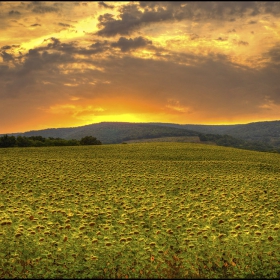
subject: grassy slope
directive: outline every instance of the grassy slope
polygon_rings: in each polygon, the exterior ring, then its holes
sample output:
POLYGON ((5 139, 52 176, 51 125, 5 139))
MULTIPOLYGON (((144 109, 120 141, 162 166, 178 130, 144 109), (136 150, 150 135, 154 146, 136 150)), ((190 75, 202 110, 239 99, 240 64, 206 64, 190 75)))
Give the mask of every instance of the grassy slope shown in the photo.
POLYGON ((119 143, 133 139, 149 138, 173 136, 195 136, 199 133, 184 129, 145 124, 129 123, 98 123, 100 124, 95 124, 73 128, 45 129, 47 130, 32 131, 23 133, 22 136, 33 136, 40 135, 44 137, 57 137, 67 139, 75 139, 79 140, 83 137, 88 136, 94 136, 104 144, 111 143, 119 143))
POLYGON ((219 134, 227 134, 237 138, 253 141, 263 141, 270 142, 270 140, 274 141, 278 139, 280 141, 280 121, 269 121, 267 122, 259 122, 246 124, 230 125, 187 125, 177 126, 179 127, 204 133, 219 134))
POLYGON ((26 132, 20 135, 29 136, 40 135, 44 137, 58 137, 66 139, 76 139, 80 140, 83 136, 91 135, 99 139, 103 143, 119 143, 126 141, 146 138, 147 139, 163 137, 191 136, 195 136, 199 133, 222 134, 220 135, 227 134, 237 138, 243 139, 247 141, 261 141, 265 143, 280 147, 280 121, 271 121, 267 122, 259 122, 246 124, 232 125, 183 125, 168 123, 136 123, 106 122, 95 124, 78 127, 68 128, 49 129, 43 130, 26 132))
POLYGON ((167 133, 171 133, 177 131, 177 133, 182 129, 186 129, 193 132, 189 135, 196 135, 193 131, 202 133, 221 134, 227 134, 239 138, 247 140, 263 140, 265 137, 280 138, 280 121, 269 121, 267 122, 259 122, 246 124, 230 125, 183 125, 168 123, 137 123, 105 122, 78 127, 66 128, 50 129, 26 132, 23 135, 27 136, 38 135, 45 137, 58 137, 68 139, 74 138, 75 139, 79 139, 87 135, 92 135, 100 138, 104 141, 106 139, 110 141, 122 141, 122 138, 139 136, 137 130, 143 131, 145 134, 148 130, 151 131, 151 125, 158 134, 164 132, 165 127, 167 133), (158 130, 160 126, 162 130, 158 130), (173 132, 170 128, 174 128, 173 132))
POLYGON ((147 138, 135 140, 129 140, 125 142, 127 143, 138 143, 161 142, 172 142, 189 143, 199 143, 200 141, 199 137, 197 136, 179 136, 175 137, 169 137, 151 138, 147 138))
POLYGON ((167 127, 182 128, 206 134, 218 134, 222 135, 227 134, 236 138, 242 139, 248 141, 259 141, 274 145, 280 147, 280 121, 268 121, 264 122, 258 122, 245 124, 227 125, 198 125, 188 124, 184 125, 165 123, 152 123, 154 124, 163 126, 167 127))

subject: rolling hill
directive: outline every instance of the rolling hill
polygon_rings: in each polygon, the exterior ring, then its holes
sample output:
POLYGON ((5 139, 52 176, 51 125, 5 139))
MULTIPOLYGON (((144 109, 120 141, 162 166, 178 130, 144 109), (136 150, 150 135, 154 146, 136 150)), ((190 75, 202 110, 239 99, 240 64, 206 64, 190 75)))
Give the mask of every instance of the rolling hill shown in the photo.
POLYGON ((104 122, 77 127, 63 128, 53 128, 41 130, 35 130, 22 133, 14 133, 9 135, 30 137, 39 135, 46 138, 50 137, 68 139, 66 140, 75 139, 79 140, 83 137, 88 136, 94 136, 104 144, 112 144, 116 143, 141 141, 142 142, 158 141, 173 142, 199 142, 216 144, 222 146, 228 146, 261 151, 276 151, 280 152, 280 121, 268 121, 266 122, 258 122, 246 124, 226 125, 201 125, 187 124, 183 125, 171 123, 140 123, 118 122, 104 122))
POLYGON ((19 135, 28 137, 31 136, 35 136, 39 135, 46 138, 49 137, 68 139, 76 139, 78 140, 86 136, 93 136, 100 140, 104 144, 120 143, 124 141, 132 140, 136 139, 168 137, 187 136, 198 136, 199 132, 189 131, 188 129, 182 128, 168 127, 150 124, 141 123, 107 122, 102 122, 102 123, 87 125, 79 127, 67 128, 56 128, 49 129, 25 132, 26 133, 15 133, 10 135, 18 136, 19 135))
POLYGON ((194 131, 205 134, 218 134, 223 135, 225 134, 248 141, 258 141, 265 142, 271 144, 276 144, 280 145, 280 121, 266 121, 264 122, 257 122, 245 124, 227 125, 201 125, 189 124, 181 125, 177 124, 159 123, 151 123, 153 124, 177 128, 181 128, 194 131))

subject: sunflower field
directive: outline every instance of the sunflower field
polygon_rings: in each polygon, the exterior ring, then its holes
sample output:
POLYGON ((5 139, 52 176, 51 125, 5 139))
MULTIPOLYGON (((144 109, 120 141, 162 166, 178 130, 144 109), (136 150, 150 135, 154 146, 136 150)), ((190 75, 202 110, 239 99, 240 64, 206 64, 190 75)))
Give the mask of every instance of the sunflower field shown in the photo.
POLYGON ((0 149, 0 278, 276 278, 280 276, 280 155, 192 143, 134 143, 125 145, 121 144, 93 146, 6 148, 0 149))

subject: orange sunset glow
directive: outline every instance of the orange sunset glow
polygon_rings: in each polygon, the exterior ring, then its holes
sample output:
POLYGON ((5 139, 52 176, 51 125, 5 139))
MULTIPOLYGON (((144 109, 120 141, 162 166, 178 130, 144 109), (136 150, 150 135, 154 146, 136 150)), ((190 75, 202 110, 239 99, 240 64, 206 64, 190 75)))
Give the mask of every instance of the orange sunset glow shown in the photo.
POLYGON ((135 1, 125 2, 10 2, 1 1, 0 6, 0 133, 10 133, 49 128, 72 127, 106 121, 143 122, 165 122, 183 124, 237 124, 280 119, 280 2, 142 2, 135 1))

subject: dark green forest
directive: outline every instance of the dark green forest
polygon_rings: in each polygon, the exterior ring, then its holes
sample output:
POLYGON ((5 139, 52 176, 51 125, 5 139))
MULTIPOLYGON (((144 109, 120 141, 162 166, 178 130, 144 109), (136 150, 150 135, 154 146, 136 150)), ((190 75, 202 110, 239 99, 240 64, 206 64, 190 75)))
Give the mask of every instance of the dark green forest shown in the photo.
POLYGON ((168 137, 178 138, 184 136, 189 137, 198 137, 201 143, 213 144, 221 146, 268 152, 280 152, 280 121, 270 121, 236 125, 183 125, 168 123, 139 123, 117 122, 105 122, 77 127, 63 128, 52 128, 21 133, 13 133, 9 135, 0 135, 0 147, 59 146, 65 146, 88 145, 87 138, 90 136, 96 139, 97 143, 93 142, 93 144, 117 144, 132 140, 140 140, 161 138, 168 137))
POLYGON ((210 134, 199 134, 199 138, 201 142, 207 142, 214 143, 219 146, 232 147, 242 149, 259 151, 266 152, 276 152, 280 153, 280 147, 276 147, 267 143, 259 141, 246 141, 242 139, 235 138, 229 135, 225 134, 226 135, 210 134))
MULTIPOLYGON (((10 136, 6 135, 0 137, 0 148, 19 147, 37 147, 60 146, 68 146, 91 145, 102 145, 101 141, 92 136, 86 136, 78 140, 74 139, 68 140, 60 138, 56 138, 52 137, 45 138, 41 136, 32 136, 28 137, 24 136, 10 136)), ((260 151, 267 152, 280 152, 280 148, 277 148, 268 144, 261 142, 246 141, 244 140, 235 138, 229 135, 208 134, 204 134, 200 133, 199 136, 201 143, 206 143, 215 144, 221 146, 231 147, 243 149, 260 151)), ((128 137, 123 138, 123 140, 138 139, 150 139, 155 137, 153 133, 149 133, 132 135, 128 137)), ((161 137, 172 136, 176 137, 180 135, 172 135, 169 133, 163 133, 161 137)))
POLYGON ((102 143, 94 137, 92 136, 86 136, 84 137, 80 140, 73 139, 69 140, 67 140, 60 138, 52 138, 54 137, 45 138, 41 136, 32 136, 28 137, 24 136, 8 136, 7 134, 1 137, 0 138, 0 147, 2 148, 15 147, 34 147, 55 146, 68 146, 89 145, 101 145, 102 143))

